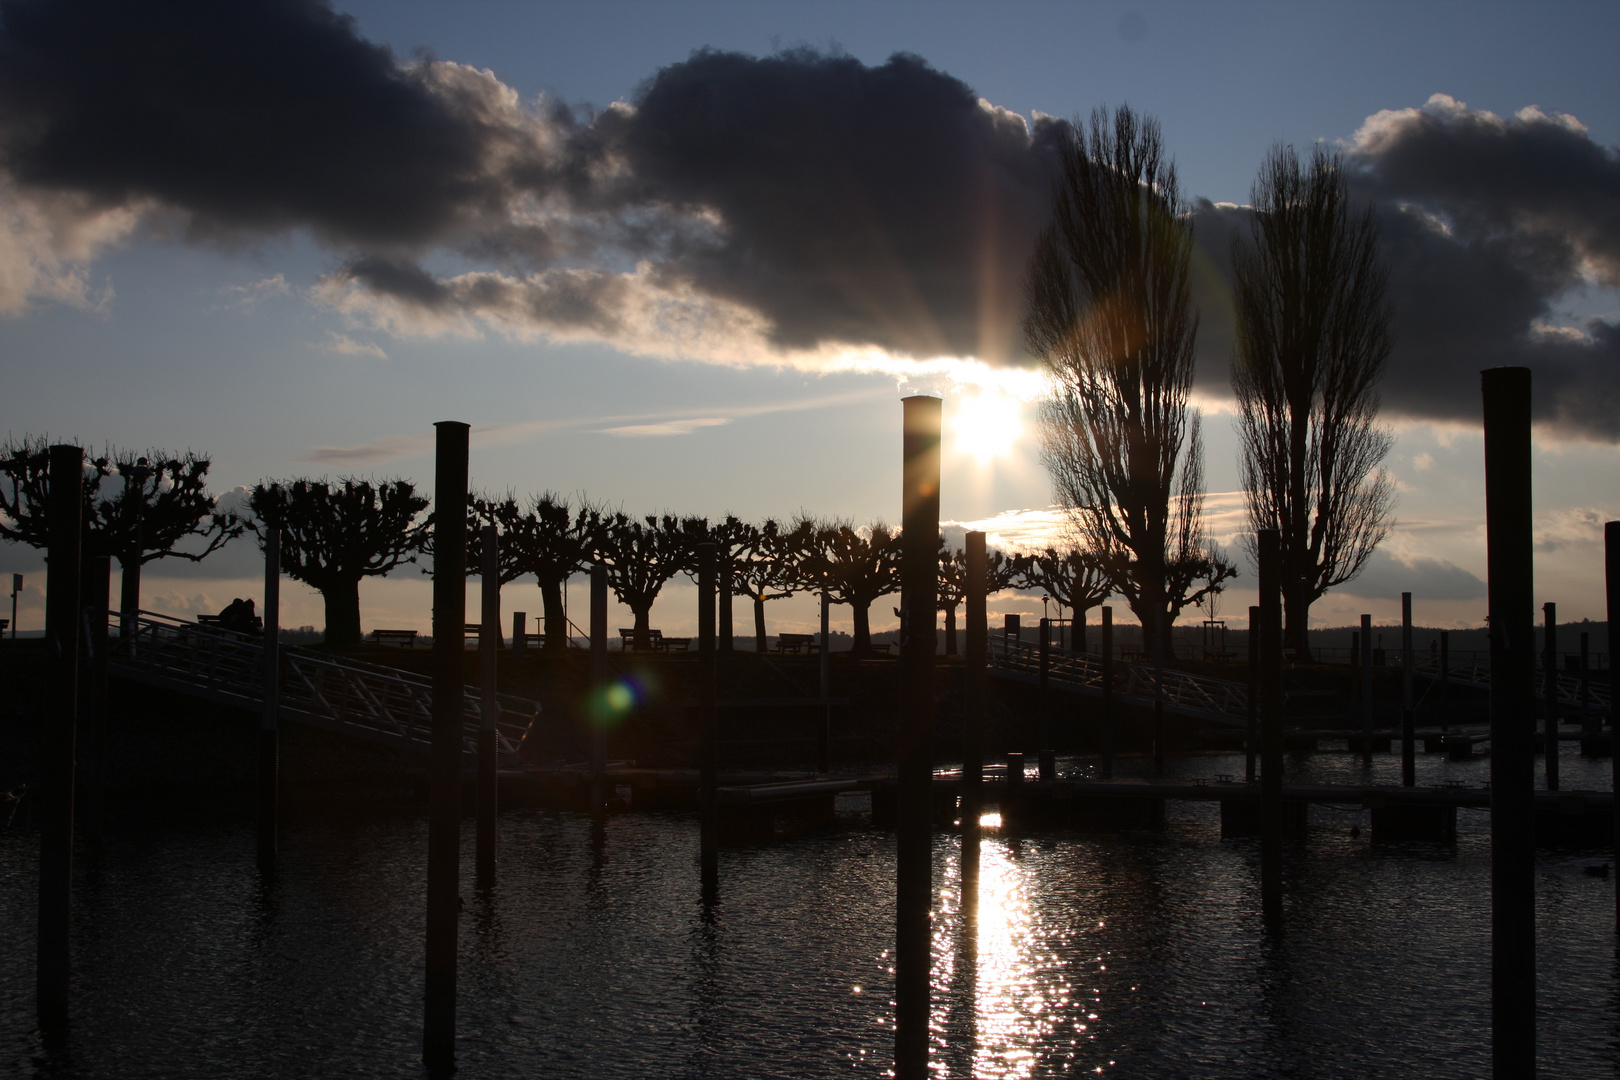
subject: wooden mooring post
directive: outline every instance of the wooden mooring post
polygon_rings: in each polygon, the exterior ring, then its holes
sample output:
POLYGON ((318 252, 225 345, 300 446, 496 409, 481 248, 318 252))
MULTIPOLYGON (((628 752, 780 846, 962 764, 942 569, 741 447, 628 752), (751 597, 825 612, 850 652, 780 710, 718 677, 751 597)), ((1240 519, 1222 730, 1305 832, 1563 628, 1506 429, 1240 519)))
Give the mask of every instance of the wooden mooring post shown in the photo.
POLYGON ((1435 689, 1437 696, 1437 704, 1441 733, 1448 732, 1449 660, 1449 632, 1442 630, 1439 636, 1439 660, 1438 683, 1435 689))
POLYGON ((903 400, 903 467, 901 548, 902 634, 897 754, 899 795, 896 847, 896 994, 895 1075, 901 1080, 923 1080, 928 1074, 930 994, 931 990, 932 750, 934 720, 935 628, 940 491, 941 398, 912 396, 903 400))
POLYGON ((971 914, 977 907, 980 856, 987 665, 987 563, 986 534, 980 530, 966 533, 966 561, 965 602, 966 644, 964 666, 963 764, 960 800, 960 849, 962 910, 971 914))
POLYGON ((1360 617, 1360 702, 1363 738, 1362 745, 1364 769, 1370 768, 1373 738, 1374 717, 1371 613, 1363 613, 1360 617))
POLYGON ((48 1044, 58 1045, 69 1030, 72 856, 81 607, 82 448, 55 444, 49 449, 49 468, 46 624, 48 687, 43 753, 37 928, 36 1007, 41 1032, 48 1044))
POLYGON ((592 567, 590 577, 589 624, 590 685, 586 718, 589 728, 591 782, 588 789, 589 812, 595 815, 603 814, 606 802, 606 746, 607 726, 610 714, 607 701, 609 677, 608 656, 608 601, 609 587, 606 567, 598 564, 592 567))
POLYGON ((279 700, 280 686, 279 601, 281 533, 276 527, 266 530, 264 551, 263 638, 263 688, 260 733, 258 785, 258 856, 262 866, 272 865, 276 857, 279 814, 279 700))
POLYGON ((828 773, 831 769, 831 692, 830 596, 824 583, 820 591, 819 689, 821 700, 821 720, 818 736, 817 770, 821 773, 828 773))
POLYGON ((1269 931, 1281 931, 1283 914, 1281 868, 1281 850, 1286 822, 1281 796, 1283 751, 1281 678, 1280 535, 1276 529, 1258 530, 1258 586, 1260 605, 1260 686, 1261 772, 1263 820, 1261 863, 1263 920, 1269 931))
POLYGON ((1482 372, 1491 676, 1490 695, 1491 760, 1492 1006, 1493 1074, 1499 1080, 1534 1076, 1536 1059, 1533 785, 1534 684, 1533 565, 1531 442, 1531 380, 1529 368, 1494 368, 1482 372))
MULTIPOLYGON (((1620 619, 1620 521, 1605 522, 1604 538, 1606 618, 1608 626, 1613 627, 1620 619)), ((1620 715, 1616 711, 1613 680, 1615 649, 1615 641, 1611 635, 1610 640, 1610 728, 1611 790, 1620 794, 1620 715)), ((1620 795, 1612 799, 1612 835, 1615 848, 1614 859, 1617 872, 1613 875, 1615 883, 1615 930, 1620 935, 1620 795)))
POLYGON ((480 660, 481 688, 481 707, 477 749, 475 875, 482 888, 494 883, 496 864, 496 828, 498 817, 498 753, 497 749, 498 689, 498 651, 501 637, 500 614, 500 570, 498 529, 493 523, 482 526, 480 660))
POLYGON ((700 799, 700 878, 703 895, 712 901, 718 891, 719 809, 718 798, 716 600, 716 544, 700 542, 697 546, 698 590, 699 682, 698 686, 700 799))
POLYGON ((1103 753, 1102 774, 1104 778, 1112 778, 1113 774, 1116 733, 1116 724, 1113 697, 1113 629, 1112 608, 1104 605, 1101 609, 1102 626, 1101 633, 1101 663, 1103 730, 1103 753))
POLYGON ((1546 601, 1543 605, 1544 627, 1543 670, 1543 689, 1545 697, 1544 758, 1546 785, 1548 790, 1558 790, 1560 786, 1558 750, 1558 735, 1559 713, 1556 632, 1556 603, 1546 601))
POLYGON ((1245 740, 1245 782, 1252 784, 1257 780, 1257 756, 1259 748, 1259 672, 1261 607, 1251 605, 1248 610, 1248 626, 1247 641, 1248 665, 1245 740))
POLYGON ((428 831, 426 943, 426 980, 424 1001, 423 1060, 431 1072, 442 1075, 454 1069, 462 774, 463 649, 465 636, 467 495, 470 427, 463 422, 436 422, 436 469, 434 495, 433 644, 431 699, 430 801, 428 831))
POLYGON ((109 760, 106 748, 106 722, 108 709, 110 572, 110 557, 106 555, 85 557, 81 577, 81 602, 84 614, 83 630, 88 632, 88 664, 81 664, 80 674, 79 716, 88 722, 89 746, 83 779, 86 838, 93 843, 102 842, 105 819, 105 791, 109 760))
POLYGON ((1404 591, 1401 595, 1402 607, 1402 636, 1401 640, 1402 658, 1401 689, 1402 699, 1401 746, 1402 752, 1402 783, 1404 787, 1415 787, 1415 724, 1412 682, 1413 649, 1412 632, 1412 594, 1404 591))

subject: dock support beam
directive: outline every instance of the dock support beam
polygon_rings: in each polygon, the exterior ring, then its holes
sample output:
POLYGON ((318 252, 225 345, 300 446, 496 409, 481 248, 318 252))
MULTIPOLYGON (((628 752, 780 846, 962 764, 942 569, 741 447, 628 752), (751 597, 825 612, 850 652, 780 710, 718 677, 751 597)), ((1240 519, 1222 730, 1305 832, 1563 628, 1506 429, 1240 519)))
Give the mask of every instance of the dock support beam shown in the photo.
POLYGON ((496 725, 499 710, 497 660, 501 636, 500 615, 499 531, 492 523, 482 527, 480 668, 481 674, 481 712, 477 751, 475 874, 481 888, 493 885, 496 865, 496 826, 498 815, 498 779, 496 725))
POLYGON ((279 600, 281 536, 278 528, 271 528, 266 531, 263 606, 263 691, 260 735, 258 789, 258 855, 261 865, 269 866, 276 858, 279 809, 279 600))
POLYGON ((697 549, 699 611, 698 616, 699 655, 698 693, 700 766, 700 876, 703 896, 711 900, 718 895, 718 874, 719 812, 717 778, 717 743, 716 544, 699 543, 697 549))
POLYGON ((1559 716, 1556 638, 1556 604, 1551 601, 1543 604, 1544 626, 1543 673, 1543 685, 1545 696, 1545 768, 1546 786, 1549 791, 1557 791, 1560 785, 1558 751, 1559 747, 1558 738, 1559 716))
POLYGON ((904 398, 901 580, 903 601, 897 753, 899 793, 896 870, 896 1075, 899 1080, 923 1080, 928 1074, 931 975, 932 749, 934 719, 935 617, 937 598, 942 399, 924 396, 904 398))
POLYGON ((423 1059, 431 1073, 442 1075, 454 1070, 462 769, 463 660, 466 592, 465 571, 469 441, 469 424, 444 420, 436 423, 436 468, 434 498, 433 635, 430 782, 423 1059))
POLYGON ((1260 681, 1259 672, 1261 608, 1257 606, 1250 606, 1247 638, 1248 654, 1248 675, 1245 744, 1245 782, 1252 784, 1257 780, 1257 756, 1259 748, 1259 711, 1260 681))
POLYGON ((1491 670, 1492 986, 1493 1075, 1499 1080, 1534 1076, 1536 1062, 1533 807, 1534 663, 1531 438, 1531 375, 1527 368, 1496 368, 1482 371, 1491 670))
MULTIPOLYGON (((1620 619, 1620 521, 1605 522, 1605 571, 1606 617, 1609 626, 1614 626, 1620 619)), ((1611 791, 1620 792, 1620 713, 1617 713, 1611 674, 1610 725, 1611 791)), ((1612 832, 1616 854, 1616 865, 1620 868, 1620 796, 1612 799, 1612 832)), ((1614 875, 1615 883, 1615 932, 1620 935, 1620 871, 1614 875)), ((1611 645, 1610 671, 1613 671, 1613 646, 1611 645)))
POLYGON ((970 914, 976 911, 978 890, 981 832, 984 726, 987 668, 987 563, 986 534, 980 530, 966 533, 966 570, 965 593, 966 644, 964 670, 963 764, 960 803, 960 848, 962 909, 970 914))
POLYGON ((67 1035, 69 1024, 72 852, 81 606, 80 594, 83 451, 78 446, 54 445, 49 450, 49 468, 46 629, 49 682, 43 751, 44 787, 40 844, 36 986, 38 1023, 47 1043, 57 1044, 67 1035))
POLYGON ((591 782, 589 786, 589 812, 594 815, 603 813, 606 800, 606 727, 610 714, 606 698, 608 687, 608 598, 609 588, 606 567, 597 563, 591 568, 589 621, 590 689, 588 697, 587 721, 589 728, 591 782))
POLYGON ((1270 931, 1280 931, 1282 924, 1281 846, 1286 825, 1282 800, 1282 705, 1281 688, 1280 533, 1274 529, 1258 530, 1258 585, 1260 605, 1260 681, 1261 773, 1264 825, 1261 860, 1263 921, 1270 931))
POLYGON ((1403 592, 1401 596, 1402 602, 1402 721, 1401 736, 1402 758, 1402 783, 1404 787, 1415 787, 1415 725, 1412 680, 1413 645, 1412 596, 1411 592, 1403 592))
POLYGON ((1102 606, 1101 611, 1102 624, 1101 635, 1101 664, 1103 727, 1103 778, 1111 779, 1113 775, 1116 730, 1113 702, 1113 629, 1112 610, 1110 606, 1102 606))

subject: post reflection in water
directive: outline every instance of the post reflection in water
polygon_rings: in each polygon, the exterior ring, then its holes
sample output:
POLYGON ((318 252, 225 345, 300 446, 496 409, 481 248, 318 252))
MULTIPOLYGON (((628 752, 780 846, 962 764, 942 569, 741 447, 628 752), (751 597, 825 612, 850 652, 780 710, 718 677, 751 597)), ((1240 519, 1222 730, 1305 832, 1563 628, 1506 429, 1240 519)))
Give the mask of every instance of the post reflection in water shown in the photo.
MULTIPOLYGON (((1022 845, 1035 842, 991 835, 982 842, 977 904, 965 904, 957 888, 948 885, 941 890, 934 940, 934 1076, 975 1078, 1021 1078, 1042 1074, 1089 1071, 1112 1062, 1088 1060, 1087 1049, 1100 1004, 1084 1007, 1086 997, 1100 1001, 1098 988, 1074 984, 1082 972, 1072 956, 1088 914, 1069 908, 1070 921, 1038 908, 1032 901, 1032 870, 1022 863, 1022 845)), ((980 821, 987 829, 999 826, 999 815, 986 814, 980 821)), ((941 875, 945 882, 960 880, 950 866, 941 875)))

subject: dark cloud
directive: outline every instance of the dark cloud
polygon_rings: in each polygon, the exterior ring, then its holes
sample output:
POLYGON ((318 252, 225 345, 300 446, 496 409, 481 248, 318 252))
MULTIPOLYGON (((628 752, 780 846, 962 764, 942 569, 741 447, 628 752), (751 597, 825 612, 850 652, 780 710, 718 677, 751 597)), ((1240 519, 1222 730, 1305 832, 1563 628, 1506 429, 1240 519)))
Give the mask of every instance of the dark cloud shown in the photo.
MULTIPOLYGON (((1024 362, 1019 345, 1025 259, 1047 214, 1061 121, 1024 119, 981 101, 969 86, 906 54, 872 67, 847 56, 799 50, 761 58, 707 50, 656 72, 628 103, 590 114, 543 100, 526 103, 487 72, 425 58, 404 63, 318 0, 145 0, 3 0, 0 14, 0 179, 34 202, 39 220, 121 206, 182 212, 198 232, 309 230, 343 254, 329 291, 350 315, 426 332, 486 320, 526 332, 592 336, 652 354, 684 332, 676 353, 729 361, 831 345, 874 346, 897 354, 977 356, 992 363, 1024 362), (474 269, 442 280, 422 267, 443 252, 474 269)), ((1475 421, 1479 369, 1512 363, 1536 370, 1536 417, 1571 435, 1620 441, 1620 328, 1608 320, 1560 327, 1559 304, 1587 283, 1620 288, 1620 157, 1568 118, 1529 109, 1505 120, 1437 95, 1425 107, 1371 116, 1346 149, 1356 193, 1377 206, 1396 313, 1395 348, 1383 393, 1391 416, 1475 421)), ((1248 232, 1247 209, 1199 201, 1195 206, 1195 296, 1201 309, 1199 387, 1225 396, 1232 337, 1229 242, 1248 232)), ((0 264, 56 266, 51 262, 0 246, 0 264)), ((34 287, 65 289, 59 273, 34 287)))
POLYGON ((693 213, 713 212, 722 224, 711 234, 671 245, 665 267, 711 293, 743 304, 768 316, 777 345, 806 348, 828 341, 870 344, 915 355, 978 355, 993 362, 1015 357, 1022 303, 1021 276, 1034 236, 1048 215, 1056 124, 1038 124, 1032 133, 1020 117, 981 103, 970 88, 913 56, 897 55, 876 68, 846 56, 797 51, 764 58, 707 51, 658 72, 635 97, 635 110, 604 113, 594 126, 600 154, 622 155, 633 178, 618 197, 693 213))
POLYGON ((1368 599, 1398 599, 1401 593, 1410 592, 1427 600, 1466 600, 1486 597, 1486 584, 1475 575, 1446 560, 1423 557, 1404 562, 1381 548, 1374 552, 1358 577, 1339 588, 1339 592, 1368 599))
MULTIPOLYGON (((1538 421, 1570 436, 1620 441, 1620 328, 1599 318, 1571 327, 1558 318, 1559 302, 1589 285, 1620 287, 1620 154, 1594 143, 1572 120, 1529 109, 1506 120, 1437 95, 1425 108, 1377 114, 1358 132, 1346 155, 1354 193, 1376 207, 1394 311, 1394 348, 1381 393, 1387 414, 1418 419, 1477 422, 1480 416, 1479 371, 1494 366, 1529 366, 1534 372, 1534 413, 1538 421)), ((1196 231, 1209 274, 1198 295, 1204 312, 1200 350, 1200 383, 1216 393, 1227 383, 1231 342, 1231 316, 1221 289, 1230 283, 1229 238, 1248 238, 1249 210, 1203 203, 1195 208, 1196 231)))
POLYGON ((388 50, 358 38, 351 20, 312 0, 233 0, 223 3, 170 0, 11 0, 0 7, 0 153, 9 172, 24 185, 84 192, 107 204, 151 199, 192 214, 200 226, 261 230, 305 226, 341 242, 393 245, 431 240, 470 209, 501 201, 510 180, 489 166, 493 136, 484 102, 466 86, 448 86, 430 64, 401 66, 388 50))

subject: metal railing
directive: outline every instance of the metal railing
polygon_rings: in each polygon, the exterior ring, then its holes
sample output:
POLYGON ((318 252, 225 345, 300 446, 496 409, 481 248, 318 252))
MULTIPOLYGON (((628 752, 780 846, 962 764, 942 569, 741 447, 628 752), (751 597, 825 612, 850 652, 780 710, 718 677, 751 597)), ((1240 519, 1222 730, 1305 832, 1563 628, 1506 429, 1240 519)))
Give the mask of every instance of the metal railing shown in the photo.
MULTIPOLYGON (((431 679, 407 671, 284 645, 280 646, 280 716, 373 741, 426 752, 431 742, 431 679)), ((263 707, 264 647, 257 638, 148 611, 140 611, 133 623, 133 632, 109 639, 109 671, 116 675, 245 708, 263 707)), ((500 693, 496 727, 498 752, 513 765, 523 738, 539 710, 538 702, 500 693)), ((462 700, 464 754, 475 755, 482 708, 480 690, 467 685, 462 700)), ((107 613, 111 626, 130 625, 118 612, 107 613)))
MULTIPOLYGON (((1113 695, 1118 700, 1135 705, 1151 705, 1161 693, 1167 711, 1239 726, 1247 722, 1247 686, 1165 667, 1156 693, 1153 667, 1149 664, 1117 660, 1112 665, 1113 695)), ((1100 696, 1104 688, 1101 656, 1051 647, 1048 654, 1048 680, 1070 689, 1100 696)), ((992 666, 1026 675, 1040 676, 1040 645, 993 634, 988 637, 992 666)))

